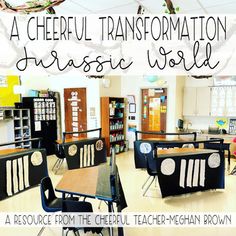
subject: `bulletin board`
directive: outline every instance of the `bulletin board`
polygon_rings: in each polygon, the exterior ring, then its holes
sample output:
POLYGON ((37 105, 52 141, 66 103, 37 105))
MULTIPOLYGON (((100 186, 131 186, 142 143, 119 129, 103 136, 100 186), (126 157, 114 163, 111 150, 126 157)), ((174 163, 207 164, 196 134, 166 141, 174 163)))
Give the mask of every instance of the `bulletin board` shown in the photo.
POLYGON ((14 107, 16 102, 20 102, 21 96, 20 94, 14 94, 14 86, 16 85, 20 85, 20 78, 21 77, 12 75, 10 76, 0 76, 0 107, 14 107))

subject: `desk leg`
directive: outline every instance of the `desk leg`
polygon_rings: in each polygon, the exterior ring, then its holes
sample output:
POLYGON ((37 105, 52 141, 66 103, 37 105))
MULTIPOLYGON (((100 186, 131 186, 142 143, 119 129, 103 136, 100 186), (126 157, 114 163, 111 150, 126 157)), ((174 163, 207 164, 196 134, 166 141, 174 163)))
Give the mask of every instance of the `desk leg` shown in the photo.
MULTIPOLYGON (((112 213, 113 211, 113 204, 112 206, 113 203, 112 202, 108 202, 108 209, 109 213, 112 213)), ((109 235, 112 236, 113 236, 113 227, 110 227, 109 230, 109 235)))
MULTIPOLYGON (((124 236, 124 234, 123 227, 118 227, 118 236, 124 236)), ((117 208, 118 213, 121 213, 121 209, 119 204, 117 208)))
MULTIPOLYGON (((66 199, 66 195, 63 191, 62 195, 62 199, 65 200, 66 199)), ((64 236, 64 230, 62 226, 62 236, 64 236)))
POLYGON ((228 150, 228 164, 230 167, 230 159, 231 155, 230 148, 228 150))
MULTIPOLYGON (((113 204, 112 202, 108 202, 108 209, 109 213, 112 213, 113 211, 113 204)), ((118 236, 124 236, 124 234, 123 227, 118 227, 118 236)), ((112 236, 113 236, 114 232, 113 234, 113 227, 109 228, 109 235, 112 236)), ((120 206, 118 206, 117 211, 119 214, 121 211, 120 206)))

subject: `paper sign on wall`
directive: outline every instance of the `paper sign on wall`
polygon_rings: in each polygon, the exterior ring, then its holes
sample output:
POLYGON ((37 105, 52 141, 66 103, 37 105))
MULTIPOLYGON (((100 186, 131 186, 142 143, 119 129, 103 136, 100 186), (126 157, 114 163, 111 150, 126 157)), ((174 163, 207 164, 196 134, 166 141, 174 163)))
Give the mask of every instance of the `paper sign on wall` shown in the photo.
POLYGON ((41 131, 41 121, 35 121, 35 131, 41 131))
POLYGON ((215 121, 215 125, 220 128, 223 129, 221 128, 227 129, 228 125, 228 119, 226 118, 216 118, 215 121))
POLYGON ((160 112, 162 113, 166 113, 167 107, 165 106, 161 106, 160 112))
POLYGON ((153 89, 148 89, 148 96, 150 97, 154 97, 155 95, 155 90, 153 89))

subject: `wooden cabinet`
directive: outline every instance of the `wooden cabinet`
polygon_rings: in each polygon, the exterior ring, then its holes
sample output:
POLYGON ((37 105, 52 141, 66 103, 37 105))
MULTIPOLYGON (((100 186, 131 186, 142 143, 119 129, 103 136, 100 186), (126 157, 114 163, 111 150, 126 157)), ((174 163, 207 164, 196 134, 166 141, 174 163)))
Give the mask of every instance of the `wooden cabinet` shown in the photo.
POLYGON ((209 116, 210 114, 211 100, 211 92, 209 87, 186 87, 184 90, 184 95, 183 114, 185 116, 209 116))
POLYGON ((202 88, 197 88, 197 90, 196 95, 197 93, 196 100, 196 115, 199 116, 208 116, 210 115, 211 97, 211 92, 209 87, 200 87, 202 88))
MULTIPOLYGON (((31 137, 31 132, 30 117, 30 113, 29 109, 4 109, 0 110, 0 120, 7 120, 11 122, 13 122, 14 136, 14 140, 12 141, 22 141, 22 143, 15 144, 15 147, 18 148, 31 148, 31 143, 29 140, 31 137)), ((13 140, 8 140, 11 141, 13 140)))
POLYGON ((101 97, 101 120, 102 136, 103 138, 104 136, 107 149, 107 155, 110 155, 111 151, 111 148, 114 147, 117 154, 124 151, 125 131, 125 102, 124 98, 112 97, 101 97))

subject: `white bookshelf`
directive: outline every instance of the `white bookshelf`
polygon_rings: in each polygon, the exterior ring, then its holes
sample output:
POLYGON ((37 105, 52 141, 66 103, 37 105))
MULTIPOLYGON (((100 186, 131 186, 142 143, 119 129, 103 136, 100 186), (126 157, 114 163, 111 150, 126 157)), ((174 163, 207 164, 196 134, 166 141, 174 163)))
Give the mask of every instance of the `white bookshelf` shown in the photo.
MULTIPOLYGON (((0 107, 0 121, 2 126, 8 125, 8 127, 13 127, 13 131, 12 132, 14 133, 13 138, 14 136, 14 141, 23 141, 22 143, 16 144, 15 143, 15 148, 31 148, 31 144, 29 140, 31 137, 30 117, 30 113, 29 109, 23 109, 7 108, 1 109, 0 107), (9 125, 10 122, 13 125, 9 125)), ((5 140, 5 142, 9 142, 13 140, 12 139, 10 140, 5 140)), ((12 128, 7 131, 11 133, 12 128)))

